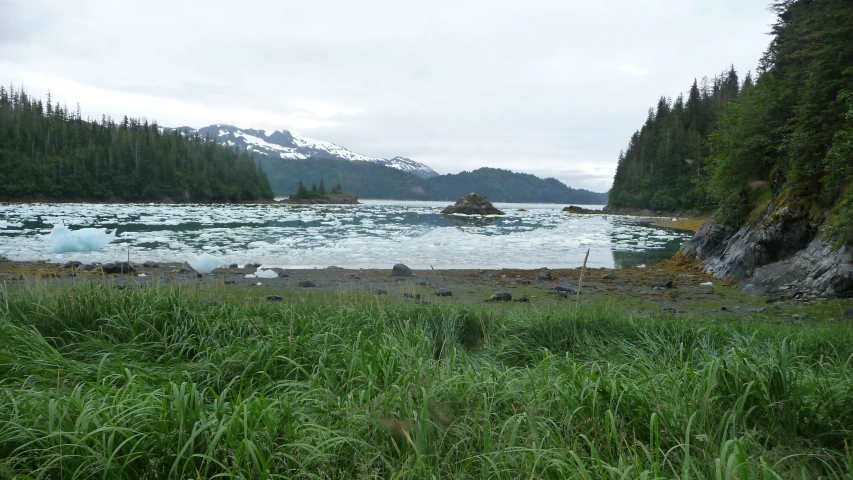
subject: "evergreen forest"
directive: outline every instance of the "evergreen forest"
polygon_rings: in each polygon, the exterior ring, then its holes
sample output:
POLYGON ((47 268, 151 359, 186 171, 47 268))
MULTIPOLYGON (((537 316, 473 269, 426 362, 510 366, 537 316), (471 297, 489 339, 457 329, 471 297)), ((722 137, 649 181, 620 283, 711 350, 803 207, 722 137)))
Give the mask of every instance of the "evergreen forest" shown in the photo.
POLYGON ((98 121, 81 119, 79 105, 75 111, 51 102, 50 95, 45 103, 29 95, 22 89, 0 87, 0 199, 11 200, 51 199, 56 200, 141 201, 243 201, 273 198, 273 193, 265 174, 251 154, 210 141, 197 135, 188 136, 176 130, 164 130, 155 123, 124 117, 120 124, 105 116, 98 121))
POLYGON ((644 126, 631 137, 627 149, 621 153, 610 197, 611 207, 671 210, 688 209, 714 211, 718 222, 731 226, 741 226, 773 198, 801 204, 812 212, 813 222, 840 241, 853 242, 853 66, 853 2, 838 0, 783 0, 771 5, 778 18, 771 29, 772 41, 760 61, 754 78, 748 73, 741 83, 734 68, 711 80, 693 83, 686 100, 679 96, 673 103, 663 97, 650 112, 644 126))

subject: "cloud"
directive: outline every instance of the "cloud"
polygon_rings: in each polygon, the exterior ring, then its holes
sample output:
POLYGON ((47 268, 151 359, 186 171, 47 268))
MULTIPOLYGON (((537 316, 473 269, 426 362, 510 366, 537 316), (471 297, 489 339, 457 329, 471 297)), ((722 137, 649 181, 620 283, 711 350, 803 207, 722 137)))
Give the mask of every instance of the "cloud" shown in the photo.
POLYGON ((760 3, 726 0, 708 2, 669 0, 592 2, 487 0, 415 2, 320 0, 309 2, 170 2, 155 0, 140 3, 93 0, 85 2, 6 0, 0 22, 0 71, 8 76, 0 81, 22 83, 32 92, 44 95, 49 88, 59 100, 81 104, 84 114, 145 117, 163 124, 201 126, 220 122, 265 129, 292 129, 374 157, 407 156, 445 173, 487 165, 554 176, 577 188, 608 189, 618 154, 661 95, 674 97, 689 87, 695 77, 714 74, 733 63, 741 73, 755 66, 768 41, 766 34, 774 16, 760 3), (560 169, 565 165, 584 165, 571 172, 560 169))

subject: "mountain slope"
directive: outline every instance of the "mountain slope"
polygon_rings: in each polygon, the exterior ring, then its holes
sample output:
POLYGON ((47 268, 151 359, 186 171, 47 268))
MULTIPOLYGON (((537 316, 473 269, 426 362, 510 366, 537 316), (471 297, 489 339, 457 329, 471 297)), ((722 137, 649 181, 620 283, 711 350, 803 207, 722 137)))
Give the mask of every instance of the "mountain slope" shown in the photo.
POLYGON ((333 185, 340 182, 346 192, 354 194, 362 198, 410 200, 435 200, 454 201, 473 191, 496 201, 517 202, 604 204, 607 200, 606 194, 573 189, 552 178, 542 179, 532 175, 491 168, 483 168, 470 172, 442 175, 426 179, 372 162, 331 159, 317 159, 295 160, 260 157, 261 164, 268 176, 272 187, 277 195, 288 195, 296 191, 300 179, 308 185, 323 180, 326 185, 333 185))
POLYGON ((484 167, 470 172, 464 171, 458 174, 441 175, 430 179, 426 182, 430 187, 430 191, 436 192, 441 200, 455 200, 471 192, 475 192, 493 201, 508 202, 576 203, 587 204, 607 204, 607 194, 572 188, 553 178, 543 179, 530 174, 513 172, 495 168, 484 167))
MULTIPOLYGON (((292 160, 301 160, 311 158, 322 158, 372 162, 416 175, 421 178, 431 178, 439 174, 426 165, 401 156, 390 159, 373 158, 353 152, 333 143, 294 134, 286 130, 272 132, 268 134, 265 130, 245 129, 229 125, 217 124, 198 129, 197 134, 215 139, 220 143, 244 148, 260 156, 292 160)), ((180 129, 192 133, 186 126, 180 129)))

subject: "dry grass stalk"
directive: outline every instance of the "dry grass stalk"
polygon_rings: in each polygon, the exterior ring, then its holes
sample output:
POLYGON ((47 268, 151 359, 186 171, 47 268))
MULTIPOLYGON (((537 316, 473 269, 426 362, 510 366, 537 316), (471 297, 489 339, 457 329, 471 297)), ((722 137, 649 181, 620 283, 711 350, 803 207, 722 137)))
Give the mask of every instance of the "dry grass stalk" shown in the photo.
POLYGON ((579 304, 579 297, 581 293, 583 279, 588 258, 589 257, 590 249, 588 249, 585 257, 582 269, 579 280, 578 286, 578 290, 576 296, 576 306, 580 305, 579 304))

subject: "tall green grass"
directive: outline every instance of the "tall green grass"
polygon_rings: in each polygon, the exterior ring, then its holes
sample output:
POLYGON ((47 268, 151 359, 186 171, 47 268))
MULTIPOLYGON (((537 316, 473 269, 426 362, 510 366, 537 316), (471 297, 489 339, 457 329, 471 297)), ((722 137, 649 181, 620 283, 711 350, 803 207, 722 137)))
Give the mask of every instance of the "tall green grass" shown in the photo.
POLYGON ((848 325, 817 325, 812 328, 750 324, 706 325, 689 320, 633 317, 617 308, 558 308, 542 311, 527 306, 413 305, 381 298, 298 299, 290 303, 253 300, 210 300, 216 292, 162 287, 119 290, 93 284, 62 290, 38 288, 14 292, 0 291, 0 475, 12 478, 550 478, 733 478, 850 478, 853 467, 853 329, 848 325))

